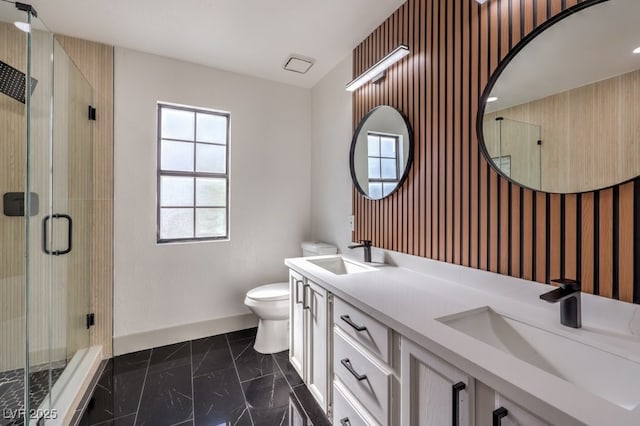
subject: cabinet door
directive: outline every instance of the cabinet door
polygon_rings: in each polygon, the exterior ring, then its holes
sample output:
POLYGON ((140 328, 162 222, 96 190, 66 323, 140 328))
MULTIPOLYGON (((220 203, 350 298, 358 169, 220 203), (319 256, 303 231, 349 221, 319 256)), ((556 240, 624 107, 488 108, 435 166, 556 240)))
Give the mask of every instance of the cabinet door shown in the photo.
POLYGON ((304 280, 302 276, 293 271, 290 271, 290 320, 289 339, 290 347, 289 354, 291 363, 298 373, 304 380, 305 330, 305 323, 303 306, 304 280))
POLYGON ((328 293, 321 287, 310 281, 308 281, 306 300, 307 304, 306 308, 308 324, 307 333, 307 370, 306 383, 309 390, 326 414, 328 409, 328 397, 327 399, 329 381, 328 372, 328 355, 329 351, 328 344, 328 304, 328 293))
POLYGON ((437 426, 450 425, 469 426, 473 425, 474 380, 466 374, 412 342, 403 338, 401 348, 402 391, 401 402, 402 409, 401 416, 403 425, 412 426, 437 426))

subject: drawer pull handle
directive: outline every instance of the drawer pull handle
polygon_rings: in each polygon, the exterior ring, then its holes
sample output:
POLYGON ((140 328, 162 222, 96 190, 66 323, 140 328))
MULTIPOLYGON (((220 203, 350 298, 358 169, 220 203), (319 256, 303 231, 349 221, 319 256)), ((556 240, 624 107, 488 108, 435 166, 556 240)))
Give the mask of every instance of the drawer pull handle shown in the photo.
POLYGON ((458 426, 459 422, 459 393, 467 387, 462 381, 452 385, 452 426, 458 426))
POLYGON ((507 416, 508 415, 508 411, 505 407, 501 407, 493 411, 493 426, 500 426, 502 418, 507 416))
POLYGON ((298 304, 303 304, 303 300, 300 300, 299 297, 299 284, 303 284, 303 280, 301 280, 295 279, 295 303, 298 304))
POLYGON ((349 325, 357 331, 360 332, 367 330, 367 326, 361 326, 354 323, 351 319, 349 315, 341 315, 340 318, 349 325))
POLYGON ((349 358, 341 359, 341 363, 358 381, 362 381, 367 379, 367 375, 362 375, 356 372, 351 364, 349 358))
POLYGON ((308 295, 307 288, 308 288, 312 287, 308 284, 304 284, 303 287, 303 300, 302 302, 303 306, 303 310, 309 310, 311 305, 307 304, 307 293, 308 295))
POLYGON ((351 426, 351 424, 348 417, 344 417, 346 418, 341 419, 340 422, 342 426, 351 426))

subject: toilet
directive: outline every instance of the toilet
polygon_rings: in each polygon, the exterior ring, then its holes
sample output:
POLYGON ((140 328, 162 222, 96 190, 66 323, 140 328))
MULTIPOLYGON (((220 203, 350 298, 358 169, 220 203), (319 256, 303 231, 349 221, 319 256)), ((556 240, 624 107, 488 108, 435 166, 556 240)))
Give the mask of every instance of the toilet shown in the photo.
MULTIPOLYGON (((244 303, 259 319, 258 328, 254 348, 258 352, 265 354, 280 352, 289 349, 289 282, 284 282, 262 285, 247 292, 244 303)), ((310 242, 303 242, 301 246, 303 256, 312 256, 337 254, 337 247, 323 242, 314 241, 310 242)))

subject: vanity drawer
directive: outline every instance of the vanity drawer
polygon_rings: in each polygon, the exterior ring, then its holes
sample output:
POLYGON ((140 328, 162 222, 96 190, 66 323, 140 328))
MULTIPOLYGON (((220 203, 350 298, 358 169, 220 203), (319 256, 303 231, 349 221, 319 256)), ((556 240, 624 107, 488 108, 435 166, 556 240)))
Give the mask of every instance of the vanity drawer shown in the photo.
POLYGON ((362 408, 357 408, 358 403, 353 403, 348 395, 348 393, 339 382, 334 382, 334 390, 333 394, 334 398, 333 411, 333 426, 379 426, 379 423, 373 420, 366 414, 362 412, 362 408))
POLYGON ((334 298, 333 321, 344 332, 364 347, 369 350, 387 364, 390 362, 390 344, 391 330, 387 327, 363 312, 347 303, 336 297, 334 298))
POLYGON ((390 402, 392 373, 349 342, 340 328, 334 327, 334 374, 355 397, 372 415, 378 421, 382 424, 388 424, 390 402))

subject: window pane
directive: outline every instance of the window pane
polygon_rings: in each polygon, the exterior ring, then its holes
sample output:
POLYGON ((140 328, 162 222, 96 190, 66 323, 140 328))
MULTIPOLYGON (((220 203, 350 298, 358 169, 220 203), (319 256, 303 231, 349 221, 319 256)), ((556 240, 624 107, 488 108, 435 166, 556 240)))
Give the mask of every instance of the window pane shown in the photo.
POLYGON ((161 107, 161 138, 168 139, 175 139, 194 140, 194 127, 195 113, 191 111, 187 111, 165 107, 161 107))
POLYGON ((193 154, 194 144, 187 142, 179 142, 162 140, 161 153, 161 170, 184 171, 193 171, 193 154))
POLYGON ((193 178, 189 177, 177 177, 161 176, 161 206, 193 206, 193 178))
POLYGON ((227 124, 227 118, 224 116, 209 114, 205 114, 197 113, 197 140, 201 142, 209 142, 226 144, 227 124))
POLYGON ((225 209, 214 209, 206 208, 208 209, 198 208, 196 211, 196 237, 222 237, 226 236, 226 216, 225 209))
POLYGON ((200 172, 221 173, 226 173, 226 147, 224 146, 201 144, 196 144, 196 171, 200 172))
POLYGON ((396 166, 397 164, 395 159, 384 159, 384 157, 381 161, 382 165, 382 179, 397 179, 397 170, 396 166))
POLYGON ((368 138, 368 156, 375 157, 380 155, 379 141, 379 137, 369 135, 368 138))
POLYGON ((369 178, 372 179, 379 179, 380 177, 380 159, 378 158, 369 158, 368 160, 368 164, 369 178))
POLYGON ((398 183, 383 183, 382 192, 384 197, 388 195, 396 188, 397 184, 398 183))
POLYGON ((378 199, 382 198, 382 184, 378 182, 374 182, 376 183, 369 183, 369 189, 368 194, 369 192, 369 197, 374 199, 378 199))
POLYGON ((168 208, 162 208, 161 211, 160 238, 163 239, 189 238, 193 238, 193 209, 187 208, 176 209, 168 208))
POLYGON ((386 157, 391 157, 395 158, 396 156, 396 139, 394 138, 383 137, 382 139, 381 137, 381 156, 386 157))
POLYGON ((226 179, 214 178, 196 178, 196 206, 226 206, 226 179))

